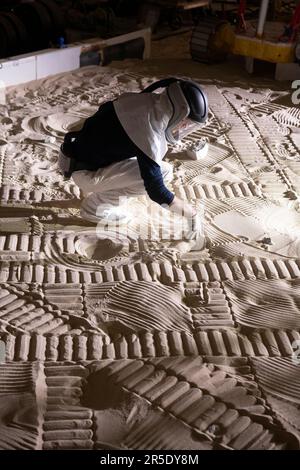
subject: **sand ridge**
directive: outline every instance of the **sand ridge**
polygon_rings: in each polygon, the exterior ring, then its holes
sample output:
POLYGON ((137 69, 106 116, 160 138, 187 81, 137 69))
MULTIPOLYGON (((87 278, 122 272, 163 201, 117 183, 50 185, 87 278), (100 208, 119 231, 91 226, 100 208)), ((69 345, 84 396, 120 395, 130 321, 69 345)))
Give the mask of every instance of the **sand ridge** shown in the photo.
POLYGON ((172 219, 144 197, 131 200, 129 210, 141 217, 126 230, 96 233, 95 228, 78 217, 82 195, 74 183, 64 181, 57 171, 58 150, 66 131, 80 128, 84 119, 96 111, 100 103, 126 91, 139 91, 161 75, 143 71, 148 64, 142 63, 139 72, 125 66, 119 68, 91 67, 10 89, 0 122, 0 212, 0 339, 6 343, 7 363, 1 364, 0 395, 9 397, 10 422, 1 411, 0 448, 87 449, 141 448, 156 449, 276 449, 299 448, 300 425, 297 345, 300 340, 299 311, 300 247, 299 199, 300 195, 299 110, 279 103, 287 93, 266 88, 218 82, 191 72, 191 77, 202 82, 209 97, 210 113, 207 125, 178 146, 170 148, 167 158, 174 166, 175 177, 170 187, 177 195, 204 209, 205 228, 210 244, 203 252, 192 251, 190 245, 172 238, 172 219), (207 158, 197 162, 186 159, 186 148, 205 138, 209 145, 207 158), (35 412, 19 414, 23 401, 35 412))

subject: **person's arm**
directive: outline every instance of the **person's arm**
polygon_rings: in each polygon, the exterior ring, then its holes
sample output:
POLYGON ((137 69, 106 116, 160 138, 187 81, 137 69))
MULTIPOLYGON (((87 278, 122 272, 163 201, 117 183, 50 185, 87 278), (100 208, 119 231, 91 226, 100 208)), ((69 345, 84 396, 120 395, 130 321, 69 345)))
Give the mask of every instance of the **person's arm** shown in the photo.
POLYGON ((160 166, 148 157, 143 155, 137 157, 141 175, 144 181, 145 188, 150 198, 154 201, 161 205, 164 204, 164 207, 172 212, 186 217, 188 222, 188 232, 186 233, 186 237, 192 239, 197 237, 198 232, 200 232, 202 227, 201 221, 198 216, 195 208, 190 204, 176 196, 166 188, 160 166))
POLYGON ((173 193, 166 188, 160 166, 155 162, 145 155, 146 156, 139 156, 137 157, 141 175, 144 182, 145 188, 151 200, 161 205, 165 205, 170 206, 175 197, 173 193))
POLYGON ((151 199, 161 205, 163 204, 167 206, 166 208, 173 212, 186 217, 189 219, 193 218, 197 213, 194 207, 176 196, 166 188, 160 166, 155 162, 145 155, 146 156, 139 156, 138 161, 140 170, 144 183, 146 191, 151 199))

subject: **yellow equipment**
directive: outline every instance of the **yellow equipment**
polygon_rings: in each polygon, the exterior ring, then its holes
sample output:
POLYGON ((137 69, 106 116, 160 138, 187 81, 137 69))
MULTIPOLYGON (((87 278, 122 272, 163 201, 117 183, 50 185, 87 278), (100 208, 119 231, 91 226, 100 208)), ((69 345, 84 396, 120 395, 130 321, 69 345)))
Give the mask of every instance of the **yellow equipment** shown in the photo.
MULTIPOLYGON (((269 0, 261 0, 260 12, 258 21, 253 21, 247 22, 245 30, 237 32, 236 27, 227 22, 219 19, 201 20, 198 24, 193 33, 191 43, 191 54, 193 59, 203 62, 213 62, 223 58, 227 53, 231 53, 244 56, 248 58, 258 59, 279 64, 295 62, 295 51, 297 43, 297 36, 293 30, 291 35, 288 39, 284 36, 284 32, 287 27, 285 23, 277 22, 266 22, 266 18, 269 5, 269 0)), ((299 25, 291 23, 296 30, 299 25)))

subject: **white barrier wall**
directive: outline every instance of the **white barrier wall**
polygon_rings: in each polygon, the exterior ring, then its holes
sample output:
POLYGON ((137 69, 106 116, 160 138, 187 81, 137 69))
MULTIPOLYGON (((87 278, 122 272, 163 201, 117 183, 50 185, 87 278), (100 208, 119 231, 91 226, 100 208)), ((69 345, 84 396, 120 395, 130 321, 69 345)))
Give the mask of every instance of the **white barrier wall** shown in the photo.
POLYGON ((43 53, 36 56, 36 78, 39 79, 44 78, 50 75, 53 75, 78 69, 80 67, 80 63, 81 45, 76 47, 70 47, 62 49, 56 50, 47 50, 43 53))
POLYGON ((31 81, 36 79, 36 57, 31 55, 29 56, 21 56, 9 59, 11 60, 0 61, 0 80, 5 86, 9 86, 27 82, 31 81))
POLYGON ((82 52, 91 48, 95 48, 100 51, 106 47, 126 42, 138 38, 143 38, 145 42, 144 59, 149 58, 151 49, 151 29, 147 28, 141 30, 107 39, 96 38, 70 45, 62 49, 48 49, 32 53, 21 55, 0 60, 0 82, 6 86, 16 85, 53 75, 78 69, 80 66, 80 56, 82 52))

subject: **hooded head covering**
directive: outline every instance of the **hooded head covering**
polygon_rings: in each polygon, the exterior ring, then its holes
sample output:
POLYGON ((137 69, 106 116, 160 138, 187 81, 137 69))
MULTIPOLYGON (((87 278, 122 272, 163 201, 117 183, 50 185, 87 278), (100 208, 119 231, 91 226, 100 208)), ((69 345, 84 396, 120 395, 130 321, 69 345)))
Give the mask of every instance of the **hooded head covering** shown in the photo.
POLYGON ((194 131, 196 127, 205 122, 208 112, 207 98, 201 88, 197 83, 176 78, 170 78, 153 83, 141 93, 127 93, 122 95, 114 101, 114 106, 118 119, 129 137, 146 155, 160 165, 160 164, 168 149, 168 142, 174 144, 190 132, 194 131), (193 121, 184 126, 184 132, 179 132, 180 126, 184 120, 193 121), (161 94, 151 93, 159 88, 166 88, 161 94))

